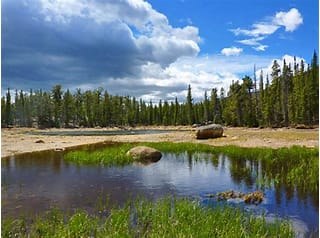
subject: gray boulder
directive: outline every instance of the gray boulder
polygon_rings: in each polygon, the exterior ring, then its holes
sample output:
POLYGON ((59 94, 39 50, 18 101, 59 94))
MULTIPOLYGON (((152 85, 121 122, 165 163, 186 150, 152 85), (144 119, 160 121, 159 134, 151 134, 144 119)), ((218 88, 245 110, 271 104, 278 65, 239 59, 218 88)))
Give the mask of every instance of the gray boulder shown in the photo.
POLYGON ((197 127, 196 138, 199 139, 204 139, 215 138, 222 137, 223 133, 223 128, 221 125, 217 124, 209 124, 211 125, 202 126, 198 128, 197 127))
POLYGON ((153 148, 144 146, 138 146, 131 149, 127 152, 127 155, 133 157, 133 159, 138 161, 145 162, 156 162, 160 160, 162 156, 161 152, 153 148))

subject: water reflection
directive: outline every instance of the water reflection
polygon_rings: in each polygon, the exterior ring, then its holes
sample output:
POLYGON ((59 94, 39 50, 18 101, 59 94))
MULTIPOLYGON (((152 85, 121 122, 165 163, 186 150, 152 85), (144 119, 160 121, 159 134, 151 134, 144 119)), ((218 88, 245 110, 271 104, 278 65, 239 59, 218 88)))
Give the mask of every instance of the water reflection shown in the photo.
MULTIPOLYGON (((40 213, 54 206, 66 210, 81 208, 93 210, 99 197, 108 197, 112 205, 123 205, 127 200, 139 196, 154 199, 170 194, 180 196, 199 197, 204 199, 206 193, 216 193, 228 190, 247 192, 262 188, 266 196, 266 200, 258 208, 271 214, 277 214, 283 217, 295 217, 306 223, 311 230, 318 230, 318 194, 312 190, 298 184, 291 184, 286 182, 286 177, 288 170, 288 165, 275 166, 264 162, 235 158, 229 158, 223 154, 217 155, 202 153, 183 153, 179 154, 165 153, 159 162, 147 165, 135 164, 122 167, 104 167, 99 165, 81 166, 68 163, 63 160, 63 153, 49 151, 25 155, 2 160, 2 215, 15 217, 22 214, 40 213)), ((91 149, 96 147, 86 148, 91 149)))

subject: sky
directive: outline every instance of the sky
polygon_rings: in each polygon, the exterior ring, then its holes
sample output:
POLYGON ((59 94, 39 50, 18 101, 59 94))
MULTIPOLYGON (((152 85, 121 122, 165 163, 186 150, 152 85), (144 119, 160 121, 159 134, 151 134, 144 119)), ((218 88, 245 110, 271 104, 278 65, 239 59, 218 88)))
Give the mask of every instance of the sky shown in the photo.
POLYGON ((318 53, 319 41, 319 8, 317 0, 270 0, 266 1, 252 0, 147 0, 1 0, 1 59, 2 75, 1 86, 3 94, 7 88, 27 91, 31 88, 36 89, 51 90, 54 85, 60 84, 64 90, 69 89, 93 90, 101 87, 114 95, 128 95, 157 102, 161 99, 170 101, 177 97, 181 101, 185 100, 188 84, 191 84, 193 99, 202 100, 205 91, 223 87, 227 90, 232 81, 240 80, 246 75, 253 77, 255 66, 260 75, 260 69, 267 75, 274 60, 292 62, 294 56, 309 63, 315 49, 318 53))

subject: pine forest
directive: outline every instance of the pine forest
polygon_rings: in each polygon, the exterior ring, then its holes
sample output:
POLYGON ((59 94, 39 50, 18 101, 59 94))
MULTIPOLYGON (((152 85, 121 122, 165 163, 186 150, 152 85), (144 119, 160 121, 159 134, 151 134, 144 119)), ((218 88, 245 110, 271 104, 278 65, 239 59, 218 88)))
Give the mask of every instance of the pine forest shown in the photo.
POLYGON ((78 88, 74 93, 67 89, 63 90, 60 85, 54 86, 51 91, 44 91, 36 89, 32 89, 28 92, 16 90, 14 94, 9 88, 6 95, 1 98, 2 127, 16 126, 21 127, 37 127, 41 128, 62 127, 70 128, 75 127, 98 127, 121 126, 152 125, 183 125, 204 124, 209 122, 218 123, 229 126, 266 127, 284 127, 300 125, 314 125, 319 123, 319 68, 317 55, 315 51, 310 65, 302 61, 296 62, 292 65, 283 61, 283 68, 276 60, 273 62, 271 74, 265 77, 263 72, 255 73, 253 78, 246 76, 240 81, 233 82, 228 90, 214 88, 209 92, 204 92, 204 99, 198 103, 194 101, 192 95, 192 85, 188 87, 188 91, 185 102, 181 103, 177 98, 173 101, 148 102, 129 96, 110 95, 107 90, 101 89, 82 91, 78 88))

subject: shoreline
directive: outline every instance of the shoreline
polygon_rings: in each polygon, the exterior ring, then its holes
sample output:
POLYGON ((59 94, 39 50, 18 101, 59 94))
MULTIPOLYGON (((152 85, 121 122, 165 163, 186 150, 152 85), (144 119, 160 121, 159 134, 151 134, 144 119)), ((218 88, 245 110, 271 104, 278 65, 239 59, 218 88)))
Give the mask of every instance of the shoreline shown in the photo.
POLYGON ((1 158, 27 153, 49 150, 64 150, 71 147, 107 142, 186 142, 207 144, 213 146, 218 146, 233 145, 241 147, 267 147, 271 148, 290 147, 295 145, 315 148, 319 146, 319 129, 307 129, 279 128, 275 129, 267 128, 262 129, 237 127, 224 127, 224 136, 220 138, 204 140, 197 140, 195 137, 195 128, 188 126, 160 126, 152 127, 147 126, 143 127, 128 128, 130 130, 175 130, 170 132, 154 134, 115 135, 88 135, 82 136, 28 134, 30 132, 40 132, 84 131, 88 132, 93 131, 103 132, 104 131, 113 131, 117 130, 122 131, 122 128, 101 128, 59 129, 55 128, 43 130, 32 128, 1 128, 1 158))

